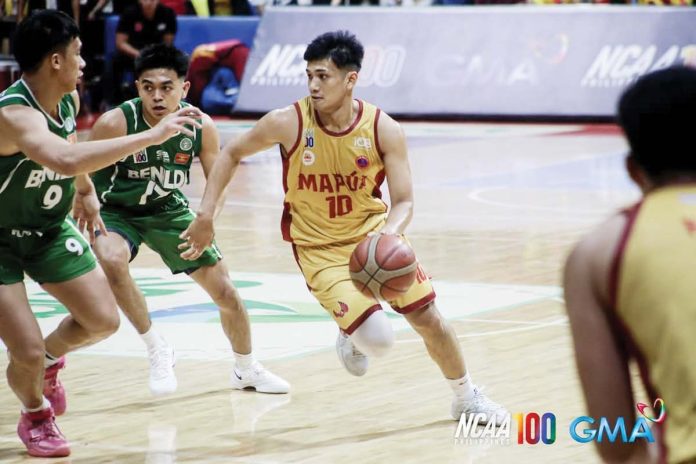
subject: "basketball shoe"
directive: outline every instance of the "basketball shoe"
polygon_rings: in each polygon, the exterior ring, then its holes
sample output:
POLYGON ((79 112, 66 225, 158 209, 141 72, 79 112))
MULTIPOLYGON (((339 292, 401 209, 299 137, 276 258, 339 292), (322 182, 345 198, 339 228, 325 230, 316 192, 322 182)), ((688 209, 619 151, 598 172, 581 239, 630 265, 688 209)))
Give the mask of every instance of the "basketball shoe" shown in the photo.
POLYGON ((283 379, 267 370, 261 363, 257 361, 249 367, 245 369, 240 369, 235 367, 231 376, 231 382, 233 387, 240 390, 249 389, 253 389, 260 393, 268 393, 281 394, 288 393, 290 389, 289 383, 283 379))
POLYGON ((70 454, 69 444, 56 425, 53 408, 50 407, 36 412, 22 412, 20 418, 17 428, 17 432, 19 437, 26 447, 29 455, 37 457, 64 457, 70 454))
POLYGON ((340 361, 344 368, 352 375, 357 376, 361 376, 365 374, 368 368, 369 362, 368 357, 358 350, 350 339, 351 338, 340 329, 336 344, 336 350, 340 361))
POLYGON ((155 348, 148 351, 150 366, 149 387, 152 395, 157 396, 174 393, 177 388, 177 380, 173 368, 175 364, 175 356, 174 347, 164 341, 155 348))
POLYGON ((496 426, 501 425, 509 413, 505 408, 489 399, 478 386, 474 386, 474 397, 468 401, 455 396, 451 406, 451 414, 454 419, 458 421, 463 414, 477 414, 482 413, 486 416, 486 420, 480 423, 494 422, 496 426))
POLYGON ((61 356, 55 364, 45 369, 44 380, 43 394, 50 403, 56 416, 62 415, 66 409, 66 397, 64 388, 62 383, 58 378, 58 372, 65 367, 65 357, 61 356))

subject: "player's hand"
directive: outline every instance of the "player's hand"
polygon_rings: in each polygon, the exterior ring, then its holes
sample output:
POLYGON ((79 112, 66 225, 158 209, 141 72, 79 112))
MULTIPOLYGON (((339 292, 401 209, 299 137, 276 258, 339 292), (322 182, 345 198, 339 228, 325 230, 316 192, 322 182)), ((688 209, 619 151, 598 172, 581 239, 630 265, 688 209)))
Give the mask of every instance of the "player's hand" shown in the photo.
POLYGON ((102 234, 109 235, 99 213, 100 209, 100 204, 96 194, 93 190, 87 193, 82 193, 76 192, 73 202, 73 217, 77 224, 78 229, 83 233, 87 230, 89 237, 90 243, 94 244, 96 237, 96 230, 102 234))
POLYGON ((188 106, 168 115, 159 122, 156 126, 151 129, 154 139, 152 144, 160 144, 179 133, 194 137, 194 127, 199 129, 203 126, 198 120, 204 115, 197 107, 188 106))
POLYGON ((181 258, 187 260, 197 260, 206 249, 211 246, 214 238, 214 231, 212 218, 203 215, 199 215, 179 237, 185 241, 178 246, 178 250, 185 250, 180 253, 181 258))

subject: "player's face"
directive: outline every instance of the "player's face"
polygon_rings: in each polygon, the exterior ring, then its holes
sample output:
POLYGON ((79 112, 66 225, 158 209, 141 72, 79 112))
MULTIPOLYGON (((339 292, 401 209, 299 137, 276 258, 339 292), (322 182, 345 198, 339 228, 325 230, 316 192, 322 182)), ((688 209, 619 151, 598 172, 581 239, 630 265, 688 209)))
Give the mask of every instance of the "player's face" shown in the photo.
POLYGON ((75 38, 70 43, 63 51, 52 55, 52 59, 54 63, 59 65, 61 82, 65 84, 66 93, 75 90, 83 74, 82 70, 85 66, 85 62, 80 55, 81 51, 82 43, 79 38, 75 38))
POLYGON ((314 107, 321 112, 328 112, 336 110, 346 101, 346 97, 350 97, 353 88, 357 79, 357 72, 341 70, 329 59, 324 59, 315 61, 309 62, 306 69, 308 81, 308 88, 314 107))
POLYGON ((182 78, 178 77, 175 71, 171 69, 161 68, 144 71, 136 82, 139 97, 142 99, 144 110, 151 120, 158 121, 167 115, 177 110, 182 99, 186 96, 190 83, 182 78))

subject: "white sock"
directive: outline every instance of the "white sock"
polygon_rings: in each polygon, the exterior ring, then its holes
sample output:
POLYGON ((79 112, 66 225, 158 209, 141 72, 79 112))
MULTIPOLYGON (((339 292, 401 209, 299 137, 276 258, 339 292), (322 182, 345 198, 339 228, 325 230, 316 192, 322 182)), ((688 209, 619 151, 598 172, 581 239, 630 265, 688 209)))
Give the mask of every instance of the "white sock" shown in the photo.
POLYGON ((468 401, 472 399, 475 395, 474 384, 468 372, 460 379, 446 379, 454 393, 458 398, 468 401))
POLYGON ((146 344, 148 349, 148 351, 152 351, 156 349, 165 343, 162 337, 154 330, 154 326, 152 324, 150 328, 146 333, 140 334, 141 337, 146 344))
POLYGON ((246 369, 252 366, 256 361, 253 353, 245 354, 239 354, 235 352, 234 355, 237 367, 242 370, 246 369))
POLYGON ((41 406, 34 408, 30 409, 23 406, 22 408, 22 412, 27 413, 31 413, 38 412, 51 407, 51 405, 49 401, 44 397, 43 396, 43 401, 41 406))
POLYGON ((57 358, 53 356, 47 352, 45 352, 44 365, 45 369, 52 366, 59 362, 60 358, 60 357, 57 358))

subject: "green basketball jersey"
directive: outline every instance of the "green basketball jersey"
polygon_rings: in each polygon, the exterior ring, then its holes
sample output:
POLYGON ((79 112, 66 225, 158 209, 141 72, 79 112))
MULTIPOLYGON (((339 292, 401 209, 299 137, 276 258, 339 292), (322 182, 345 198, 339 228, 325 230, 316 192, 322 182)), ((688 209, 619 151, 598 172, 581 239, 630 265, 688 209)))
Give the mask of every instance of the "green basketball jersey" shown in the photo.
MULTIPOLYGON (((18 229, 18 233, 26 233, 33 230, 46 230, 62 224, 71 208, 75 190, 73 178, 58 174, 31 160, 20 152, 10 156, 0 156, 0 229, 18 229)), ((24 81, 20 79, 0 94, 0 107, 19 105, 30 107, 39 111, 44 115, 49 131, 73 143, 77 140, 75 123, 76 109, 72 96, 67 93, 61 100, 58 107, 58 119, 56 120, 41 107, 24 81)))
MULTIPOLYGON (((202 131, 195 127, 193 138, 183 134, 178 134, 160 145, 154 145, 128 156, 116 163, 95 173, 93 179, 100 200, 105 206, 138 211, 150 211, 166 203, 170 206, 172 201, 187 207, 187 199, 179 189, 189 182, 189 172, 194 156, 200 152, 202 143, 202 131)), ((127 122, 127 134, 133 134, 147 130, 151 127, 144 118, 141 98, 136 98, 125 102, 118 107, 123 113, 127 122)), ((182 101, 180 107, 189 105, 182 101)))

